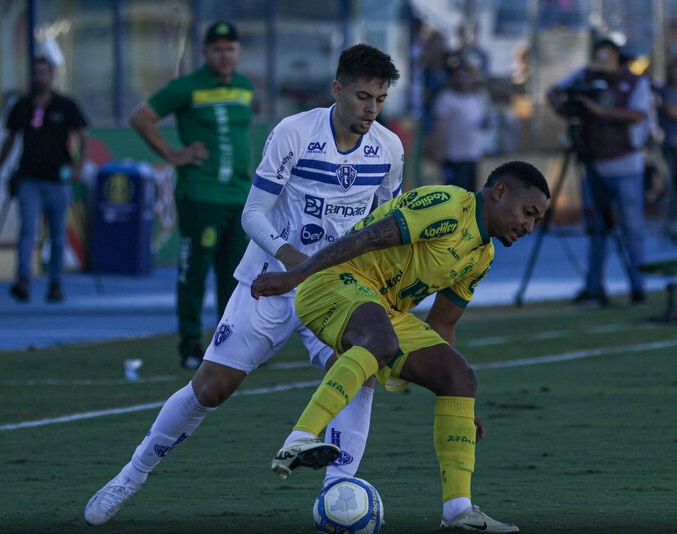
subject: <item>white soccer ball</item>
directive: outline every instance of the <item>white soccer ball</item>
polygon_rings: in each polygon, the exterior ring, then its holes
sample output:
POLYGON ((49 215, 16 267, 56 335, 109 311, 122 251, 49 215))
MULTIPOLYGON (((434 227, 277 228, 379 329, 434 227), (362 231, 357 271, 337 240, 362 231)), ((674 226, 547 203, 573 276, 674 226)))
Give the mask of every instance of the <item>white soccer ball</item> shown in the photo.
POLYGON ((369 482, 359 478, 341 478, 321 490, 315 500, 313 511, 314 523, 318 532, 329 534, 376 534, 384 523, 384 509, 382 501, 378 492, 369 482))

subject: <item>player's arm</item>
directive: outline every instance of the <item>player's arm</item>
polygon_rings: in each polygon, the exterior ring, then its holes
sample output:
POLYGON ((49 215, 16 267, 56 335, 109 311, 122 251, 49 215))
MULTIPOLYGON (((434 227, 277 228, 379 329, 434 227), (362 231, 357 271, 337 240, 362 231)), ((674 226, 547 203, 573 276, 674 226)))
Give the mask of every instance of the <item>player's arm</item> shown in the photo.
POLYGON ((8 130, 5 137, 2 147, 0 150, 0 169, 3 166, 14 145, 16 138, 17 132, 14 130, 8 130))
POLYGON ((208 151, 202 142, 196 141, 185 147, 179 150, 175 150, 167 141, 158 128, 158 123, 161 117, 156 112, 147 102, 141 102, 133 112, 129 119, 129 124, 135 129, 148 145, 152 149, 167 162, 174 166, 181 166, 190 164, 201 166, 203 162, 209 155, 208 151))
POLYGON ((281 261, 287 270, 292 269, 307 259, 307 255, 299 251, 283 239, 268 219, 268 215, 279 198, 279 196, 259 188, 254 185, 250 190, 243 212, 241 220, 243 229, 252 240, 270 255, 281 261))
POLYGON ((431 308, 425 320, 437 333, 441 335, 446 342, 453 346, 455 345, 455 327, 458 321, 464 313, 465 309, 457 304, 440 292, 438 292, 431 308))
POLYGON ((287 293, 311 275, 323 269, 337 265, 368 252, 384 249, 403 244, 400 228, 395 218, 392 214, 370 224, 355 232, 347 234, 314 254, 305 261, 290 271, 286 272, 273 272, 259 275, 252 285, 252 296, 256 298, 287 293))

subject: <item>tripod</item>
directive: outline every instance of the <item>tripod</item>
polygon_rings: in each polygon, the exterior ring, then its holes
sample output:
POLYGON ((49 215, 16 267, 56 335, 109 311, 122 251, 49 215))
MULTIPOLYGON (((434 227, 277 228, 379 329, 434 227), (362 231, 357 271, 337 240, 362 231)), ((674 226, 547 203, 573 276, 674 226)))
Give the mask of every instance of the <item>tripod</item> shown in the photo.
MULTIPOLYGON (((550 226, 557 201, 566 177, 566 173, 573 157, 584 163, 586 162, 580 151, 575 149, 575 142, 565 152, 562 165, 551 194, 550 205, 543 217, 541 226, 537 235, 519 287, 515 297, 515 306, 521 306, 524 300, 524 296, 536 262, 544 237, 550 226)), ((604 223, 616 245, 620 259, 626 271, 630 273, 630 261, 617 226, 614 221, 614 213, 607 212, 604 223)), ((590 165, 586 164, 587 173, 593 176, 595 172, 590 165)))
POLYGON ((543 217, 539 231, 535 237, 535 241, 525 268, 518 291, 515 297, 515 305, 520 307, 523 303, 523 298, 532 274, 542 243, 544 237, 550 226, 551 221, 553 217, 555 206, 565 180, 568 168, 572 159, 578 155, 572 144, 565 151, 563 161, 551 195, 550 204, 543 217))

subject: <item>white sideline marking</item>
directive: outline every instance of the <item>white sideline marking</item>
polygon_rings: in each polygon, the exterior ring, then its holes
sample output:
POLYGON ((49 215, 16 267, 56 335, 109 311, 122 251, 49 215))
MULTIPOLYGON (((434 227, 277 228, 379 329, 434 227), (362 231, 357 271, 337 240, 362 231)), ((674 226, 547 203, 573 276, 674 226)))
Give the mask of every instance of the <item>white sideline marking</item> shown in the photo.
POLYGON ((563 354, 513 360, 487 363, 474 365, 472 367, 477 370, 484 369, 493 369, 552 363, 605 355, 633 352, 656 350, 677 346, 677 339, 673 340, 663 341, 620 347, 592 349, 572 352, 563 354))
MULTIPOLYGON (((165 401, 160 402, 150 403, 121 408, 111 409, 87 412, 54 418, 31 421, 13 424, 0 425, 0 431, 11 430, 36 427, 99 417, 155 409, 161 407, 165 401)), ((315 387, 319 384, 319 380, 314 381, 302 382, 276 386, 268 388, 262 388, 234 392, 233 396, 240 395, 257 395, 280 391, 284 391, 311 387, 315 387)))
POLYGON ((141 383, 151 383, 171 381, 181 378, 179 375, 158 375, 154 376, 144 377, 137 380, 118 379, 114 380, 108 379, 104 379, 100 380, 96 379, 62 380, 51 379, 5 380, 0 381, 0 386, 87 386, 110 385, 131 385, 141 383))
MULTIPOLYGON (((677 346, 677 339, 619 347, 584 350, 545 356, 479 364, 472 366, 475 370, 488 369, 493 369, 554 363, 604 355, 655 350, 673 347, 677 346)), ((87 412, 54 418, 12 424, 0 425, 0 431, 12 430, 35 427, 119 414, 155 409, 163 405, 165 401, 153 403, 131 406, 130 407, 87 412)), ((315 380, 265 388, 237 391, 232 395, 258 395, 281 391, 286 391, 314 387, 319 384, 319 380, 315 380)))

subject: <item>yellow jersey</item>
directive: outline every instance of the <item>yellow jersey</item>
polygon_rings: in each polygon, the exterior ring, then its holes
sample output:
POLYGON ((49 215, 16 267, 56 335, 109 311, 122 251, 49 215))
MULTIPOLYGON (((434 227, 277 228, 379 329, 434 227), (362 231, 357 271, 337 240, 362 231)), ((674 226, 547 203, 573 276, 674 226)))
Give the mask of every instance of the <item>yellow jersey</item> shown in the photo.
POLYGON ((476 285, 486 276, 494 257, 494 247, 482 218, 482 198, 480 193, 474 193, 455 186, 440 186, 421 186, 381 205, 352 228, 351 233, 390 214, 395 217, 402 236, 402 245, 364 254, 332 269, 347 269, 359 273, 361 277, 370 281, 393 311, 404 312, 416 306, 428 296, 440 291, 460 307, 466 307, 473 295, 476 285))

